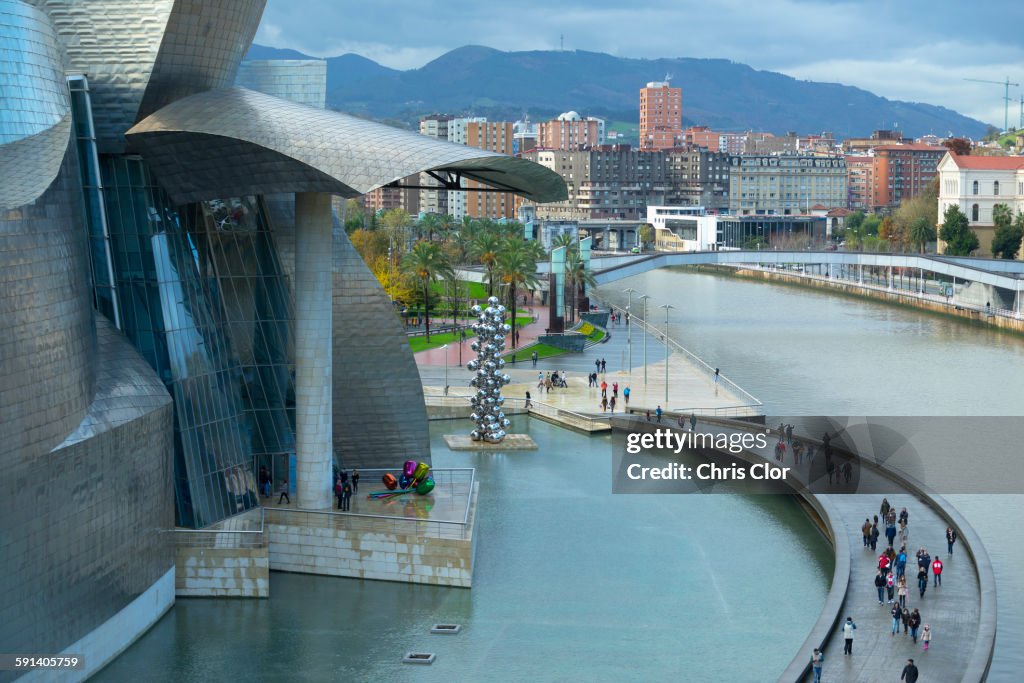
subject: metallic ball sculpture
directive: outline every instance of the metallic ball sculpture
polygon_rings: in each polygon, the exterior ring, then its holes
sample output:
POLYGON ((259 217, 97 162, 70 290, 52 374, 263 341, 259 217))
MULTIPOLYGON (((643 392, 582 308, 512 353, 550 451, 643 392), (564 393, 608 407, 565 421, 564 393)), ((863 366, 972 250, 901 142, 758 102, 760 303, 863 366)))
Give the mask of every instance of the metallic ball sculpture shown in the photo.
POLYGON ((506 362, 499 357, 505 348, 504 337, 512 328, 505 322, 506 308, 499 303, 498 297, 490 297, 487 301, 488 306, 484 309, 475 305, 470 311, 479 318, 471 328, 478 338, 471 343, 471 349, 477 352, 477 358, 466 363, 467 369, 476 374, 469 384, 477 390, 471 400, 473 411, 470 417, 476 424, 476 428, 469 434, 473 441, 501 442, 506 435, 505 429, 511 424, 502 411, 503 400, 500 388, 510 382, 510 376, 501 372, 506 362))

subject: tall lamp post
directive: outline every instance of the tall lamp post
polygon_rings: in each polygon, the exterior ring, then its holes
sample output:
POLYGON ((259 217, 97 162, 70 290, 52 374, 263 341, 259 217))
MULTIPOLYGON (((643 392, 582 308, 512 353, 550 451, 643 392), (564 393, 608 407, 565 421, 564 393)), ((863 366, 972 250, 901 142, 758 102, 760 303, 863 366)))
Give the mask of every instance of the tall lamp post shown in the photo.
POLYGON ((648 295, 642 295, 638 298, 643 302, 643 320, 644 330, 643 343, 644 385, 646 386, 648 377, 647 360, 647 335, 646 312, 646 303, 650 296, 648 295))
POLYGON ((669 356, 670 350, 668 342, 669 334, 668 323, 669 325, 669 310, 676 308, 670 304, 665 304, 660 306, 661 308, 665 309, 665 335, 664 339, 665 351, 665 397, 664 401, 666 409, 668 409, 669 391, 669 356))
POLYGON ((445 365, 444 380, 444 389, 443 394, 447 397, 449 388, 448 383, 448 351, 449 345, 445 343, 441 348, 444 352, 445 365))
POLYGON ((632 371, 632 359, 631 336, 631 328, 629 324, 629 319, 631 307, 631 294, 638 292, 633 288, 628 288, 622 291, 627 294, 627 305, 626 309, 627 319, 627 339, 628 361, 629 374, 631 375, 632 371))

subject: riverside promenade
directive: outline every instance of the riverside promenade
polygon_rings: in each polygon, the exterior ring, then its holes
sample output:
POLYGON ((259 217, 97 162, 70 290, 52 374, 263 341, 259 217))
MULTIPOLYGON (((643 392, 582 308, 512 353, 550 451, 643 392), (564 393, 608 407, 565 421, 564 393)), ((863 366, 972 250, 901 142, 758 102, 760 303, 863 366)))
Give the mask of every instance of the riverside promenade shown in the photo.
MULTIPOLYGON (((988 556, 976 533, 951 505, 904 475, 861 461, 857 484, 825 484, 821 468, 804 459, 800 466, 794 464, 790 448, 781 464, 774 457, 775 436, 771 437, 767 448, 746 451, 742 457, 751 462, 763 461, 790 468, 793 487, 813 511, 835 551, 836 560, 832 586, 817 622, 779 681, 813 681, 809 661, 814 647, 823 647, 825 659, 821 681, 897 681, 907 659, 914 658, 924 681, 984 681, 994 645, 996 612, 995 582, 988 556), (931 626, 933 636, 930 648, 926 653, 920 640, 916 644, 902 631, 892 636, 891 604, 879 605, 874 581, 877 571, 877 559, 886 546, 884 530, 876 551, 863 547, 861 525, 879 513, 882 494, 857 494, 858 487, 882 492, 898 513, 904 506, 909 514, 908 561, 906 571, 908 586, 907 607, 919 609, 923 623, 931 626), (941 586, 936 587, 930 570, 928 588, 923 598, 918 596, 916 552, 922 546, 945 563, 941 586), (857 625, 852 655, 844 655, 842 624, 849 615, 857 625), (960 535, 951 556, 946 553, 945 530, 950 525, 960 535)), ((750 431, 752 426, 731 419, 699 419, 697 431, 732 433, 750 431)), ((615 426, 627 429, 669 428, 678 431, 672 418, 658 425, 634 416, 614 420, 615 426)), ((822 447, 818 440, 800 435, 798 423, 794 439, 822 447)))

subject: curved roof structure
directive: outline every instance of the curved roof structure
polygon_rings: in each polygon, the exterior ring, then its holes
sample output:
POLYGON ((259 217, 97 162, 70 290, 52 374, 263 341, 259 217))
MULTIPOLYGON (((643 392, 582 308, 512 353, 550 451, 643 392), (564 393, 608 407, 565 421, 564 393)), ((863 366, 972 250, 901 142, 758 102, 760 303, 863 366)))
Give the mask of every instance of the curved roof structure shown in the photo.
POLYGON ((563 179, 554 172, 531 161, 437 140, 342 113, 315 108, 236 87, 202 92, 171 103, 138 123, 126 133, 130 144, 143 154, 174 202, 185 203, 227 196, 284 192, 327 192, 352 198, 416 173, 432 171, 469 179, 540 202, 558 201, 568 197, 563 179))

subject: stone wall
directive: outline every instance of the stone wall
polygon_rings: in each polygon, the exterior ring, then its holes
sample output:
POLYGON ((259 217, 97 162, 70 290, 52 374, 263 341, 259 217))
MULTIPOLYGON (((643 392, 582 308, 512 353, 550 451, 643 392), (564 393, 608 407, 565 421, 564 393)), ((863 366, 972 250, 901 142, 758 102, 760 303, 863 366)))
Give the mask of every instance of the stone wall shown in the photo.
POLYGON ((280 571, 471 588, 475 548, 473 530, 478 486, 474 488, 468 524, 463 531, 462 525, 410 520, 272 509, 266 510, 270 569, 280 571))
POLYGON ((269 559, 268 550, 266 546, 257 548, 219 548, 177 547, 175 561, 175 592, 178 597, 230 597, 269 598, 269 559))

